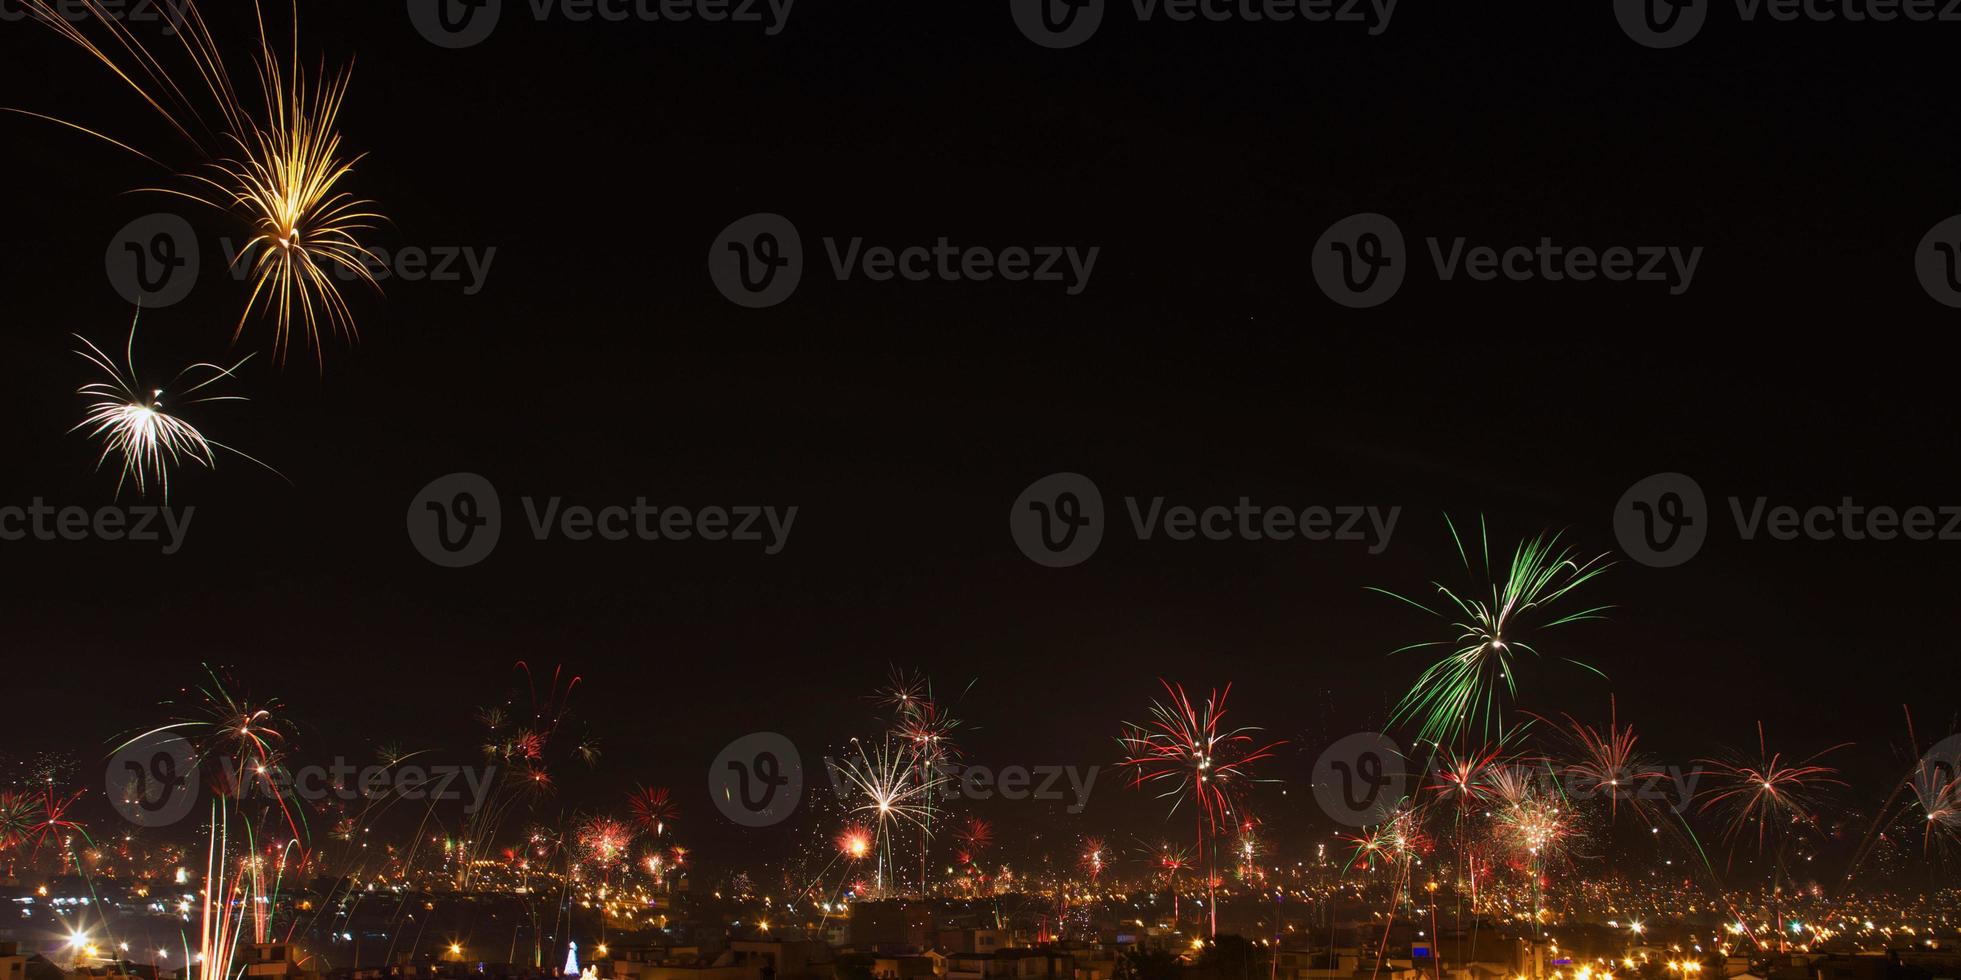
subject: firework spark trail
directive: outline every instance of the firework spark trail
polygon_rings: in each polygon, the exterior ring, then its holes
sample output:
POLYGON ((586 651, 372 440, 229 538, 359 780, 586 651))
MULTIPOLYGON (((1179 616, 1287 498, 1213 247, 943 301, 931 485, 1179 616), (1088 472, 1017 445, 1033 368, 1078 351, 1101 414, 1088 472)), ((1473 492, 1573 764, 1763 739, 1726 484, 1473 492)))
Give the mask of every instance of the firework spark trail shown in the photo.
POLYGON ((672 800, 670 790, 664 787, 642 788, 637 789, 629 798, 628 805, 634 822, 641 832, 656 837, 665 836, 667 824, 678 818, 678 808, 672 800))
POLYGON ((1932 868, 1934 859, 1961 845, 1961 773, 1954 768, 1956 760, 1938 757, 1931 748, 1923 750, 1910 706, 1902 705, 1906 728, 1907 752, 1914 759, 1875 811, 1874 818, 1848 860, 1841 885, 1849 895, 1876 844, 1889 836, 1888 831, 1896 828, 1903 838, 1916 831, 1922 840, 1922 854, 1932 868))
POLYGON ((1653 822, 1653 812, 1638 791, 1642 784, 1665 774, 1637 751, 1638 737, 1631 726, 1618 726, 1617 699, 1610 697, 1610 722, 1604 731, 1584 724, 1569 714, 1562 714, 1566 724, 1558 731, 1570 748, 1570 759, 1560 770, 1583 796, 1604 795, 1610 800, 1610 814, 1617 819, 1619 805, 1625 801, 1642 818, 1653 822))
MULTIPOLYGON (((1754 757, 1737 754, 1728 760, 1698 759, 1697 763, 1711 768, 1699 770, 1694 775, 1714 777, 1717 783, 1703 794, 1699 812, 1727 810, 1731 816, 1724 828, 1723 841, 1732 847, 1750 823, 1756 825, 1757 854, 1762 855, 1773 838, 1778 844, 1774 862, 1774 877, 1784 874, 1785 844, 1795 834, 1791 829, 1808 827, 1815 819, 1815 792, 1827 785, 1844 786, 1837 769, 1815 764, 1822 757, 1852 744, 1842 742, 1791 765, 1786 763, 1782 754, 1769 752, 1763 724, 1758 722, 1759 747, 1754 757)), ((1781 887, 1772 889, 1778 900, 1774 905, 1780 950, 1787 945, 1782 923, 1781 887)))
POLYGON ((214 668, 204 665, 208 682, 197 687, 197 714, 143 732, 123 742, 122 749, 155 735, 172 732, 190 743, 196 763, 212 767, 226 794, 242 801, 254 787, 265 793, 279 810, 295 840, 308 838, 304 810, 294 805, 281 787, 290 783, 284 772, 284 745, 290 728, 278 714, 284 707, 277 699, 258 704, 235 696, 214 668))
MULTIPOLYGON (((916 671, 903 671, 895 665, 890 668, 887 685, 874 695, 874 701, 893 710, 892 734, 906 744, 923 781, 934 783, 941 777, 952 778, 962 754, 953 737, 962 724, 935 696, 931 679, 916 671)), ((936 801, 930 794, 924 802, 925 811, 919 838, 920 892, 923 896, 929 889, 929 861, 936 801)), ((961 698, 978 682, 977 678, 969 683, 961 698)))
MULTIPOLYGON (((510 817, 521 811, 535 815, 536 805, 551 794, 553 784, 551 774, 559 749, 567 740, 561 737, 570 713, 570 699, 584 679, 578 675, 567 677, 562 666, 553 670, 548 686, 542 688, 527 661, 517 661, 513 669, 524 676, 528 718, 516 719, 502 707, 483 708, 477 716, 487 729, 483 751, 486 758, 502 764, 493 790, 472 816, 463 834, 468 847, 459 863, 457 888, 467 887, 476 866, 494 850, 496 836, 510 817)), ((589 766, 597 764, 599 751, 590 740, 574 739, 567 755, 589 766)))
POLYGON ((35 824, 35 801, 28 794, 12 790, 0 790, 0 855, 24 846, 35 824))
POLYGON ((1248 772, 1251 764, 1272 757, 1283 741, 1259 745, 1251 727, 1228 728, 1223 725, 1231 686, 1212 691, 1204 702, 1194 702, 1180 686, 1160 678, 1169 700, 1152 703, 1153 722, 1141 726, 1127 723, 1118 741, 1127 755, 1121 764, 1133 768, 1132 786, 1161 785, 1168 787, 1158 797, 1173 800, 1172 813, 1189 800, 1193 806, 1198 848, 1208 885, 1208 910, 1215 935, 1217 915, 1212 853, 1207 841, 1218 836, 1221 823, 1230 823, 1241 795, 1254 780, 1248 772))
POLYGON ((1409 892, 1416 859, 1433 843, 1423 830, 1424 812, 1422 807, 1405 801, 1395 814, 1381 824, 1359 835, 1346 837, 1355 847, 1344 869, 1344 873, 1360 862, 1365 870, 1372 872, 1379 862, 1392 872, 1389 912, 1385 918, 1385 927, 1372 977, 1378 975, 1387 955, 1389 936, 1395 921, 1397 909, 1409 892))
MULTIPOLYGON (((236 872, 231 869, 230 833, 231 813, 222 796, 212 804, 206 862, 199 902, 200 912, 196 958, 202 977, 228 978, 236 958, 238 943, 242 937, 245 917, 255 897, 251 892, 252 883, 242 863, 236 872)), ((192 961, 188 948, 185 959, 192 961)))
POLYGON ((1106 846, 1102 839, 1094 837, 1084 839, 1083 852, 1080 862, 1083 871, 1089 876, 1093 888, 1107 867, 1106 846))
MULTIPOLYGON (((1478 729, 1482 737, 1504 733, 1503 704, 1518 697, 1514 665, 1518 653, 1540 655, 1528 637, 1531 632, 1602 617, 1606 605, 1555 616, 1549 608, 1608 568, 1600 555, 1581 563, 1573 549, 1560 546, 1560 534, 1540 535, 1517 545, 1509 566, 1499 574, 1492 564, 1488 530, 1480 520, 1481 576, 1490 598, 1478 598, 1437 582, 1432 583, 1443 602, 1435 608, 1384 589, 1370 588, 1447 622, 1457 632, 1452 639, 1409 644, 1391 654, 1445 646, 1451 650, 1426 668, 1392 713, 1391 723, 1416 722, 1418 741, 1440 746, 1478 729)), ((1445 517, 1466 575, 1478 577, 1458 529, 1445 517)), ((1600 671, 1578 661, 1568 661, 1595 673, 1600 671)))
POLYGON ((896 865, 893 860, 893 829, 904 824, 909 824, 930 835, 930 802, 933 796, 944 789, 950 778, 944 771, 920 766, 911 748, 893 737, 889 736, 880 740, 875 751, 868 749, 863 741, 852 739, 858 756, 833 767, 849 786, 867 799, 852 812, 870 814, 876 827, 877 877, 879 895, 886 894, 888 872, 896 876, 896 865))
POLYGON ((1694 773, 1699 777, 1714 777, 1719 783, 1704 794, 1701 810, 1726 809, 1732 814, 1724 833, 1726 843, 1735 840, 1750 823, 1756 823, 1759 853, 1779 826, 1807 823, 1813 816, 1815 790, 1824 785, 1846 786, 1835 768, 1815 764, 1820 758, 1852 744, 1841 743, 1821 751, 1796 764, 1786 764, 1782 754, 1769 752, 1763 725, 1758 723, 1759 749, 1755 757, 1738 756, 1729 760, 1697 759, 1696 763, 1710 767, 1694 773))
POLYGON ((116 495, 132 480, 141 494, 154 478, 167 501, 170 470, 186 458, 209 469, 216 466, 215 449, 223 449, 264 467, 265 463, 206 437, 194 426, 166 410, 163 397, 181 381, 190 385, 180 393, 188 405, 222 401, 245 401, 242 396, 216 394, 190 398, 221 381, 231 379, 250 356, 228 367, 202 362, 186 366, 162 387, 144 389, 134 359, 134 344, 140 313, 132 321, 123 363, 119 365, 85 336, 73 335, 85 347, 74 352, 103 374, 105 379, 84 384, 76 393, 90 399, 84 419, 70 431, 87 430, 86 436, 103 444, 97 468, 114 456, 122 459, 116 495))
MULTIPOLYGON (((299 68, 297 2, 293 6, 291 50, 284 67, 274 49, 259 1, 252 4, 259 37, 254 62, 264 106, 256 113, 246 107, 227 66, 227 58, 194 1, 184 0, 182 26, 176 33, 197 82, 182 84, 157 55, 98 0, 80 0, 90 18, 77 22, 63 18, 48 0, 22 0, 25 11, 108 69, 198 151, 202 163, 179 174, 190 189, 153 187, 140 190, 180 197, 244 220, 252 234, 234 261, 252 285, 232 339, 237 341, 256 310, 272 316, 274 359, 282 364, 294 333, 299 332, 325 365, 321 329, 353 340, 358 334, 351 311, 334 279, 341 276, 380 289, 371 268, 381 263, 360 239, 385 219, 369 203, 340 188, 363 157, 344 154, 337 126, 351 76, 346 70, 329 79, 323 66, 311 84, 299 68), (218 119, 209 120, 186 90, 200 84, 218 119), (200 137, 191 130, 212 131, 214 121, 221 134, 200 137)), ((78 130, 162 166, 157 158, 87 126, 32 111, 10 110, 78 130)))

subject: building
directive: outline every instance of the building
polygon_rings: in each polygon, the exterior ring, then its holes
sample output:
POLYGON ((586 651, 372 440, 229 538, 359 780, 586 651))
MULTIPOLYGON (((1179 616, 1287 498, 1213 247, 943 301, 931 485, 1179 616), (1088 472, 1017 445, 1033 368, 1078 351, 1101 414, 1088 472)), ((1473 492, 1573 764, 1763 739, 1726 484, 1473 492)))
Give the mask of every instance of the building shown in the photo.
POLYGON ((244 950, 245 974, 249 980, 300 980, 311 976, 300 968, 297 958, 297 952, 291 945, 284 943, 263 943, 253 945, 244 950))
POLYGON ((1007 939, 1002 931, 995 929, 968 928, 964 929, 942 929, 937 932, 937 947, 948 954, 967 953, 993 953, 1006 947, 1007 939))
POLYGON ((599 964, 601 974, 616 980, 829 980, 833 973, 830 949, 825 943, 810 941, 735 941, 711 960, 703 957, 699 947, 633 947, 612 951, 612 956, 599 964))
POLYGON ((872 974, 874 980, 915 980, 915 978, 934 977, 942 975, 945 969, 946 957, 936 952, 930 952, 924 955, 882 955, 873 957, 872 974))
POLYGON ((21 954, 17 942, 9 941, 0 941, 0 980, 26 980, 26 976, 28 957, 21 954))

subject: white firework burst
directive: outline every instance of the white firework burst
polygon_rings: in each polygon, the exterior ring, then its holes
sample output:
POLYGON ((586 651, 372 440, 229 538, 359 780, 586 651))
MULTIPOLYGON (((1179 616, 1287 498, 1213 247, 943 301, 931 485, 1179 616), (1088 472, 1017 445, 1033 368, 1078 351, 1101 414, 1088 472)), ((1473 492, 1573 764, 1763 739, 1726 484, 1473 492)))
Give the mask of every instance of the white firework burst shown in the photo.
POLYGON ((133 355, 136 323, 133 319, 124 359, 120 365, 84 336, 74 335, 84 347, 75 352, 106 377, 78 388, 78 394, 90 399, 83 421, 70 431, 87 430, 86 436, 103 444, 98 468, 113 456, 121 458, 121 470, 116 491, 119 497, 125 484, 134 481, 140 495, 154 482, 167 500, 170 470, 186 460, 215 469, 215 448, 238 452, 205 437, 197 427, 165 410, 165 394, 185 385, 172 399, 172 403, 195 404, 216 401, 244 401, 243 396, 215 394, 192 397, 233 375, 250 357, 228 367, 202 362, 183 368, 164 387, 146 388, 140 382, 133 355))

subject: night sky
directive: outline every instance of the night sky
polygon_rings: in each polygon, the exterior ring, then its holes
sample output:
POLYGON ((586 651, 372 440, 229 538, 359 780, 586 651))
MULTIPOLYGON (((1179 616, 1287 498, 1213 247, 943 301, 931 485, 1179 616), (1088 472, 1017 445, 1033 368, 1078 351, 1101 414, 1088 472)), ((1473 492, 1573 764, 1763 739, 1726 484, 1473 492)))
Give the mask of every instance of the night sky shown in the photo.
MULTIPOLYGON (((1142 22, 1122 3, 1083 47, 1048 51, 1021 36, 1003 3, 806 3, 775 38, 753 25, 537 22, 516 2, 487 43, 455 52, 425 42, 396 3, 302 3, 305 60, 357 61, 341 127, 362 160, 350 187, 391 216, 377 245, 497 249, 483 287, 391 281, 383 298, 351 290, 362 339, 270 364, 267 324, 255 318, 236 349, 250 403, 201 409, 205 430, 278 468, 285 481, 232 456, 173 480, 171 503, 198 509, 181 554, 133 544, 0 543, 1 747, 77 754, 88 784, 115 736, 170 716, 158 702, 220 663, 257 696, 282 698, 308 753, 359 755, 384 742, 468 756, 475 708, 507 694, 515 661, 582 674, 576 713, 607 754, 591 776, 565 775, 567 800, 597 805, 641 781, 675 786, 698 846, 748 840, 713 816, 702 774, 721 745, 751 730, 782 730, 812 754, 877 728, 869 693, 896 663, 959 693, 966 750, 977 762, 1111 764, 1120 721, 1141 719, 1161 674, 1198 689, 1234 681, 1234 717, 1294 743, 1268 773, 1298 787, 1330 739, 1380 725, 1421 664, 1388 652, 1443 628, 1365 586, 1422 594, 1430 578, 1456 575, 1445 513, 1509 542, 1545 529, 1617 564, 1588 591, 1611 615, 1550 634, 1524 680, 1524 706, 1604 722, 1609 695, 1671 761, 1753 742, 1759 718, 1791 753, 1857 741, 1841 758, 1866 793, 1897 766, 1909 704, 1925 737, 1953 723, 1956 542, 1744 542, 1725 524, 1683 568, 1648 569, 1619 553, 1611 512, 1628 485, 1657 471, 1693 474, 1722 518, 1731 496, 1790 504, 1961 505, 1951 404, 1955 316, 1914 281, 1915 243, 1960 207, 1950 58, 1961 24, 1743 24, 1726 4, 1687 47, 1652 52, 1621 34, 1606 4, 1407 4, 1378 38, 1353 25, 1142 22), (410 547, 403 513, 425 483, 460 470, 488 476, 518 526, 517 497, 799 507, 789 546, 533 542, 513 528, 483 565, 442 570, 410 547), (1685 296, 1651 283, 1441 283, 1423 267, 1385 307, 1347 311, 1317 288, 1308 255, 1329 224, 1365 210, 1395 217, 1420 261, 1426 235, 1493 244, 1675 244, 1707 251, 1685 296), (1401 506, 1393 545, 1139 542, 1122 528, 1121 497, 1164 495, 1171 503, 1401 506), (885 243, 1100 246, 1094 277, 1079 297, 1054 284, 834 281, 821 236, 885 243), (1094 477, 1118 525, 1083 566, 1043 569, 1017 551, 1005 518, 1024 486, 1058 470, 1094 477), (714 289, 704 259, 724 226, 756 211, 790 216, 809 252, 803 286, 781 307, 741 310, 714 289)), ((69 334, 120 345, 132 312, 104 276, 104 247, 131 218, 174 209, 215 242, 229 219, 131 190, 168 178, 113 148, 33 118, 0 116, 0 310, 7 442, 0 503, 109 504, 116 483, 75 425, 87 376, 69 334)), ((183 147, 98 67, 43 28, 0 22, 0 104, 70 118, 183 159, 183 147)), ((246 294, 210 272, 185 303, 145 314, 138 344, 153 364, 222 357, 246 294)), ((1158 833, 1158 814, 1109 778, 1081 829, 1158 833)), ((210 4, 221 37, 251 37, 241 4, 210 4)), ((1268 812, 1314 825, 1311 800, 1296 790, 1268 812)))

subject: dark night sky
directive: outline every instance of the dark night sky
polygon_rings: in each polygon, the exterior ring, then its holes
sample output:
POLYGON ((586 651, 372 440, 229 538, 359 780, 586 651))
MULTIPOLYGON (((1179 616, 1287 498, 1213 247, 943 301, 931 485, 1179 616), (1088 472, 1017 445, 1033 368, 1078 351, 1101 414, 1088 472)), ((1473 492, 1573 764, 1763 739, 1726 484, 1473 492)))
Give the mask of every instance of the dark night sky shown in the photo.
MULTIPOLYGON (((375 741, 468 748, 471 707, 502 694, 511 662, 562 663, 588 678, 578 705, 610 758, 582 792, 597 798, 637 781, 672 783, 706 826, 701 771, 726 740, 765 727, 818 746, 872 730, 866 693, 897 662, 964 686, 971 754, 999 762, 1110 763, 1118 720, 1139 717, 1160 673, 1199 686, 1236 679, 1237 716, 1302 743, 1272 774, 1300 781, 1326 738, 1378 724, 1417 668, 1386 653, 1437 628, 1363 586, 1417 590, 1453 563, 1441 515, 1488 515, 1501 540, 1556 527, 1588 553, 1616 551, 1610 510, 1631 482, 1661 470, 1693 473, 1709 493, 1790 503, 1959 504, 1950 403, 1954 315, 1917 288, 1910 255, 1926 228, 1958 210, 1950 56, 1961 25, 1740 25, 1726 6, 1686 49, 1652 53, 1622 36, 1604 4, 1410 4, 1377 39, 1349 26, 1136 23, 1124 4, 1089 45, 1057 53, 1023 40, 1001 4, 801 3, 781 37, 729 25, 537 23, 510 13, 489 43, 461 52, 425 44, 395 3, 305 3, 304 50, 359 58, 343 129, 364 159, 353 185, 392 216, 380 243, 498 248, 484 292, 411 282, 356 299, 362 342, 329 344, 324 377, 306 359, 247 367, 251 405, 214 408, 207 429, 278 467, 292 486, 234 459, 173 485, 173 502, 198 506, 193 545, 172 558, 126 544, 0 546, 7 701, 0 744, 93 753, 212 661, 286 701, 311 750, 358 752, 375 741), (448 572, 421 560, 403 533, 405 505, 433 477, 468 469, 514 496, 797 504, 802 512, 784 555, 715 546, 506 542, 484 566, 448 572), (1410 232, 1511 243, 1700 243, 1708 253, 1688 296, 1637 285, 1410 283, 1388 307, 1356 314, 1323 298, 1307 268, 1309 247, 1339 217, 1386 211, 1410 232), (1405 508, 1393 547, 1110 542, 1085 566, 1047 571, 1020 556, 1004 518, 1023 486, 1060 469, 1090 473, 1109 496, 1163 494, 1184 502, 1367 503, 1405 508), (828 281, 814 239, 827 233, 890 242, 1079 243, 1103 248, 1091 289, 828 281), (801 291, 774 310, 738 310, 710 285, 703 256, 726 223, 759 210, 789 214, 814 254, 801 291)), ((1756 718, 1801 754, 1846 739, 1873 773, 1903 735, 1901 704, 1941 731, 1953 715, 1956 543, 1745 544, 1726 532, 1680 570, 1617 564, 1594 593, 1618 609, 1547 644, 1604 668, 1613 684, 1551 666, 1528 687, 1527 705, 1603 716, 1609 691, 1671 759, 1751 741, 1756 718)), ((72 132, 10 116, 0 166, 8 445, 0 502, 107 503, 115 489, 81 436, 71 330, 116 342, 129 313, 103 276, 104 245, 124 222, 167 205, 138 193, 154 172, 72 132)), ((0 23, 0 104, 63 115, 168 147, 130 97, 47 31, 0 23)), ((244 297, 222 280, 144 321, 153 360, 219 357, 244 297)), ((1150 819, 1112 794, 1083 828, 1150 819)))

